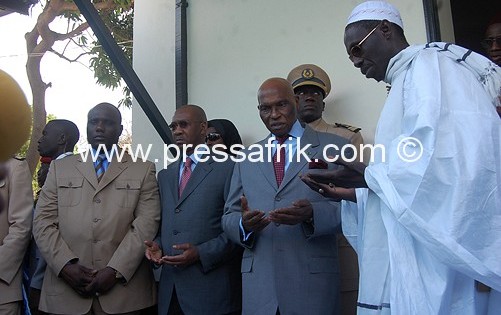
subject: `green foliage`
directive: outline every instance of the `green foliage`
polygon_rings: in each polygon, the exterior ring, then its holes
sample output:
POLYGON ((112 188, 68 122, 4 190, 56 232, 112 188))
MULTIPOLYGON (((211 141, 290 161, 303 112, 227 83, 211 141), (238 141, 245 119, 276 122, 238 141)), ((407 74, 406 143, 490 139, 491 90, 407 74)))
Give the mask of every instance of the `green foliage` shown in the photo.
MULTIPOLYGON (((122 50, 126 58, 132 63, 133 22, 134 14, 133 10, 131 6, 132 2, 129 0, 115 0, 117 7, 112 11, 101 12, 101 18, 122 50)), ((94 76, 98 84, 108 88, 115 89, 123 86, 124 98, 119 102, 119 106, 123 106, 130 107, 132 103, 130 90, 123 83, 121 76, 97 39, 91 43, 92 48, 90 52, 92 56, 90 60, 90 67, 94 72, 94 76)), ((83 41, 88 40, 84 37, 83 41)))
MULTIPOLYGON (((90 67, 93 72, 97 84, 113 90, 123 86, 124 98, 119 102, 119 106, 131 107, 132 101, 130 91, 123 81, 119 73, 99 42, 93 37, 89 38, 89 34, 85 32, 72 39, 74 42, 85 50, 90 56, 90 67)), ((132 0, 114 0, 115 7, 112 9, 104 9, 99 11, 100 16, 114 38, 124 53, 125 57, 132 63, 133 20, 134 14, 132 0)), ((68 19, 68 31, 74 30, 83 22, 83 18, 79 12, 72 11, 64 12, 63 17, 68 19)), ((92 0, 94 4, 103 2, 103 0, 92 0)), ((67 2, 74 2, 71 0, 64 0, 67 2)))

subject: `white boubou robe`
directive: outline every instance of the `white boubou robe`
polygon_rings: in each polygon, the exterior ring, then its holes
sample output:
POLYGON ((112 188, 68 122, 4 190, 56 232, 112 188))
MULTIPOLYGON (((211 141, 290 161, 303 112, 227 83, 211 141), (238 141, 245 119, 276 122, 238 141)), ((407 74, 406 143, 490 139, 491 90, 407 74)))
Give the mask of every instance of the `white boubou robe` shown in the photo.
POLYGON ((425 46, 410 46, 391 59, 384 80, 392 86, 378 122, 375 143, 385 145, 385 153, 367 167, 365 176, 369 189, 357 189, 357 203, 343 202, 342 215, 343 231, 358 253, 360 269, 360 286, 358 314, 427 314, 501 314, 501 188, 501 122, 494 108, 501 82, 500 69, 483 57, 457 46, 443 43, 435 43, 425 46), (422 142, 422 156, 414 162, 404 161, 397 153, 400 142, 400 155, 408 159, 419 157, 419 147, 402 139, 412 136, 422 142), (475 279, 493 288, 490 293, 478 292, 475 287, 475 279))

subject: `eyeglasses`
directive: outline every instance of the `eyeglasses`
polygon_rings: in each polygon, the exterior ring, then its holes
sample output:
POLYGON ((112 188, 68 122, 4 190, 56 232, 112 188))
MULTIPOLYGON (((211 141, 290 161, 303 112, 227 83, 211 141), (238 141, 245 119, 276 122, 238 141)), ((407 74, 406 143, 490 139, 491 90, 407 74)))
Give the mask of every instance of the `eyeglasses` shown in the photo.
POLYGON ((497 46, 501 46, 501 36, 497 37, 493 37, 487 38, 481 41, 481 44, 484 49, 489 49, 496 43, 497 46))
POLYGON ((298 91, 295 95, 303 97, 307 95, 311 96, 315 96, 316 97, 324 94, 318 90, 314 89, 310 89, 308 90, 302 90, 298 91))
POLYGON ((361 57, 362 53, 362 49, 361 46, 374 31, 378 28, 380 24, 379 24, 371 30, 359 43, 355 45, 350 48, 350 59, 354 58, 352 57, 357 57, 357 58, 361 57))
POLYGON ((207 134, 205 139, 206 143, 208 141, 216 141, 222 138, 222 137, 219 133, 213 132, 207 134))
POLYGON ((265 115, 269 115, 272 111, 274 109, 281 112, 285 110, 290 104, 290 102, 286 100, 282 101, 281 101, 276 104, 270 105, 258 105, 257 107, 261 114, 265 115))
POLYGON ((194 121, 182 120, 178 120, 180 121, 175 121, 170 124, 169 127, 172 130, 170 131, 174 131, 178 127, 182 129, 184 129, 186 128, 193 123, 199 122, 203 122, 201 121, 194 121))

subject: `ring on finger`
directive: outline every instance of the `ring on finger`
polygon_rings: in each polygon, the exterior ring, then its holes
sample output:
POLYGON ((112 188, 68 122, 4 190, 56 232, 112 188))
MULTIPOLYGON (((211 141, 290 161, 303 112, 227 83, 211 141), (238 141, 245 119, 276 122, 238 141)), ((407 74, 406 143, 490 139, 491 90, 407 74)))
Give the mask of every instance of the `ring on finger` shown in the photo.
POLYGON ((333 183, 329 183, 328 185, 330 188, 334 188, 334 184, 333 183))
POLYGON ((321 188, 317 191, 321 194, 325 193, 323 192, 325 191, 321 188))

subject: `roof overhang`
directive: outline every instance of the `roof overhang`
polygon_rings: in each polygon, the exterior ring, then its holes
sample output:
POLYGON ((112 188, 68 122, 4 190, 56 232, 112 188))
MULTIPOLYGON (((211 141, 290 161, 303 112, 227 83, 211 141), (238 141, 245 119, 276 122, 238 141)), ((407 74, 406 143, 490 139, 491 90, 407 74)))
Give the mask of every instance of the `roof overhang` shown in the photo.
POLYGON ((11 13, 16 12, 21 14, 28 15, 29 12, 29 8, 34 4, 40 1, 38 0, 0 0, 0 17, 11 13))

